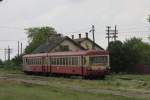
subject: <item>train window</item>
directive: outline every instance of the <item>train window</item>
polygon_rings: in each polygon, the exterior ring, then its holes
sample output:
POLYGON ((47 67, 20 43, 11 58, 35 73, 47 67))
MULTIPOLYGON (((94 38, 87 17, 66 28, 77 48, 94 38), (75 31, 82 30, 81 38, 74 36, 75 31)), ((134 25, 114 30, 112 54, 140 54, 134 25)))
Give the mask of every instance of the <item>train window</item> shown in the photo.
POLYGON ((32 66, 34 63, 34 59, 32 57, 32 66))
POLYGON ((28 63, 30 66, 30 59, 28 59, 28 63))
POLYGON ((31 66, 32 64, 32 59, 29 60, 30 64, 31 66))
POLYGON ((56 65, 60 65, 60 59, 58 58, 56 59, 57 61, 56 65))
POLYGON ((62 65, 62 60, 64 59, 60 58, 60 65, 62 65))
POLYGON ((42 59, 40 57, 40 61, 39 62, 41 66, 42 63, 42 59))
POLYGON ((41 58, 39 58, 39 63, 41 66, 41 58))
POLYGON ((48 61, 48 65, 51 65, 51 58, 49 56, 48 61))
POLYGON ((107 56, 93 56, 91 57, 90 58, 90 64, 105 63, 107 63, 107 59, 108 61, 107 56))
POLYGON ((53 58, 53 65, 56 65, 57 61, 56 62, 56 58, 53 58))
POLYGON ((32 64, 32 59, 29 60, 30 64, 31 66, 32 64))
POLYGON ((72 65, 78 65, 78 57, 72 57, 72 65))
POLYGON ((35 64, 34 63, 34 59, 32 57, 31 61, 31 65, 35 64))
POLYGON ((36 58, 36 65, 38 65, 38 58, 36 58))
POLYGON ((69 57, 66 57, 66 64, 68 67, 69 63, 69 57))
POLYGON ((86 63, 86 57, 83 57, 83 65, 87 64, 86 63))
POLYGON ((65 65, 65 58, 62 58, 62 65, 65 65))
POLYGON ((27 62, 27 58, 25 58, 25 64, 29 64, 27 62))
POLYGON ((71 57, 68 57, 68 65, 71 65, 72 63, 71 57))
POLYGON ((40 63, 40 59, 38 57, 37 62, 38 66, 40 63))
POLYGON ((54 65, 54 58, 51 58, 51 64, 54 65))
POLYGON ((28 60, 28 64, 30 65, 30 57, 28 60))
POLYGON ((33 60, 32 57, 30 61, 31 65, 33 64, 33 60))
POLYGON ((67 57, 64 57, 64 65, 67 65, 67 57))
POLYGON ((28 63, 30 66, 30 59, 28 59, 28 63))
POLYGON ((39 58, 36 59, 36 63, 38 66, 38 60, 39 58))
POLYGON ((32 57, 32 66, 34 63, 34 59, 32 57))
POLYGON ((33 59, 33 61, 34 59, 33 64, 36 64, 36 59, 37 58, 33 59))
POLYGON ((39 58, 36 59, 36 63, 38 66, 38 60, 39 58))
POLYGON ((75 65, 75 61, 73 56, 72 59, 72 65, 75 65))

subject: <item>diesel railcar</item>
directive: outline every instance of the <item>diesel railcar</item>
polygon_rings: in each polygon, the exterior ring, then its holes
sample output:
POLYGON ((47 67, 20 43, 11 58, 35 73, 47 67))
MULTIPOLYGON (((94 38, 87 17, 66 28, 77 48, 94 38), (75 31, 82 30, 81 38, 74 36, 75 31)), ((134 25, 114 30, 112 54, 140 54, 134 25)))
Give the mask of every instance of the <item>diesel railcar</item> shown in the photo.
POLYGON ((41 73, 54 74, 58 74, 75 75, 79 75, 84 77, 95 76, 105 76, 109 70, 109 54, 107 51, 101 50, 103 51, 92 50, 90 51, 82 51, 62 52, 46 53, 32 54, 28 54, 23 56, 23 71, 27 73, 41 73))

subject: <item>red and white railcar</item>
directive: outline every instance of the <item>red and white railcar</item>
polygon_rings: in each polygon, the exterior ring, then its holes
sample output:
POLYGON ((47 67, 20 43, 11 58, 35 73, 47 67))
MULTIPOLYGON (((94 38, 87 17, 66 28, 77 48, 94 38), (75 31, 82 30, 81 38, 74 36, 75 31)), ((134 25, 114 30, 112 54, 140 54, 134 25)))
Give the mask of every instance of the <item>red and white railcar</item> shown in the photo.
POLYGON ((109 53, 106 51, 99 51, 93 50, 91 51, 85 51, 67 52, 62 52, 48 53, 32 54, 24 55, 23 58, 23 71, 25 72, 36 73, 34 72, 41 73, 48 73, 53 74, 51 73, 60 74, 76 75, 87 76, 103 76, 108 72, 109 66, 109 53))

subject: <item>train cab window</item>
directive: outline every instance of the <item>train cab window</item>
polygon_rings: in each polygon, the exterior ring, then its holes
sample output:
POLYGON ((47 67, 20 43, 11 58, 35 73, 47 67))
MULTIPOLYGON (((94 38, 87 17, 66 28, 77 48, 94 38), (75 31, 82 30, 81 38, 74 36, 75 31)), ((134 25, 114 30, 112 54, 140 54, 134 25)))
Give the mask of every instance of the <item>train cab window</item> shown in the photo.
POLYGON ((90 64, 94 64, 103 63, 107 63, 107 56, 93 56, 91 57, 90 58, 90 64))

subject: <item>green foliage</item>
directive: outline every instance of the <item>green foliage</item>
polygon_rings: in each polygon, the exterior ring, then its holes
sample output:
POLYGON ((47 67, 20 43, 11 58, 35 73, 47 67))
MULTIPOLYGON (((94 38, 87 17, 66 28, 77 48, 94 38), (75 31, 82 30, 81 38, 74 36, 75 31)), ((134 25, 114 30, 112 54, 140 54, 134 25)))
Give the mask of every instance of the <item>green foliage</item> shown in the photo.
POLYGON ((124 66, 127 66, 131 68, 132 69, 131 67, 135 66, 136 64, 140 64, 140 63, 144 64, 148 62, 150 61, 150 45, 146 43, 142 42, 142 39, 137 38, 133 38, 131 39, 126 41, 125 40, 123 49, 124 51, 124 57, 125 57, 124 59, 126 63, 125 63, 126 65, 124 66), (148 60, 149 58, 149 61, 148 60))
POLYGON ((22 65, 22 56, 17 57, 19 56, 17 56, 12 59, 13 60, 7 61, 9 60, 5 61, 0 60, 0 68, 4 69, 5 70, 20 70, 22 65))
POLYGON ((143 41, 139 38, 132 38, 128 40, 127 40, 123 43, 122 43, 119 41, 111 42, 108 48, 108 50, 110 53, 110 62, 111 68, 113 72, 133 72, 133 69, 136 64, 150 64, 150 45, 147 43, 141 42, 143 41))
POLYGON ((25 49, 25 53, 27 54, 30 53, 35 50, 38 46, 48 40, 48 38, 52 35, 53 35, 57 33, 54 28, 50 27, 38 27, 34 28, 29 28, 25 30, 28 32, 26 32, 28 36, 29 42, 28 40, 29 44, 25 49))
POLYGON ((2 68, 6 70, 15 70, 19 68, 15 65, 15 63, 11 61, 4 61, 3 64, 2 68))
POLYGON ((108 50, 110 53, 110 60, 111 70, 118 73, 119 72, 121 71, 119 70, 123 70, 126 69, 122 66, 123 64, 123 56, 121 55, 125 55, 123 53, 122 47, 123 49, 123 45, 121 41, 116 41, 114 42, 110 42, 108 49, 108 50))
POLYGON ((11 61, 17 66, 21 66, 23 61, 22 60, 22 55, 18 56, 15 56, 11 61))
POLYGON ((4 67, 3 66, 3 62, 0 58, 0 68, 4 67))

